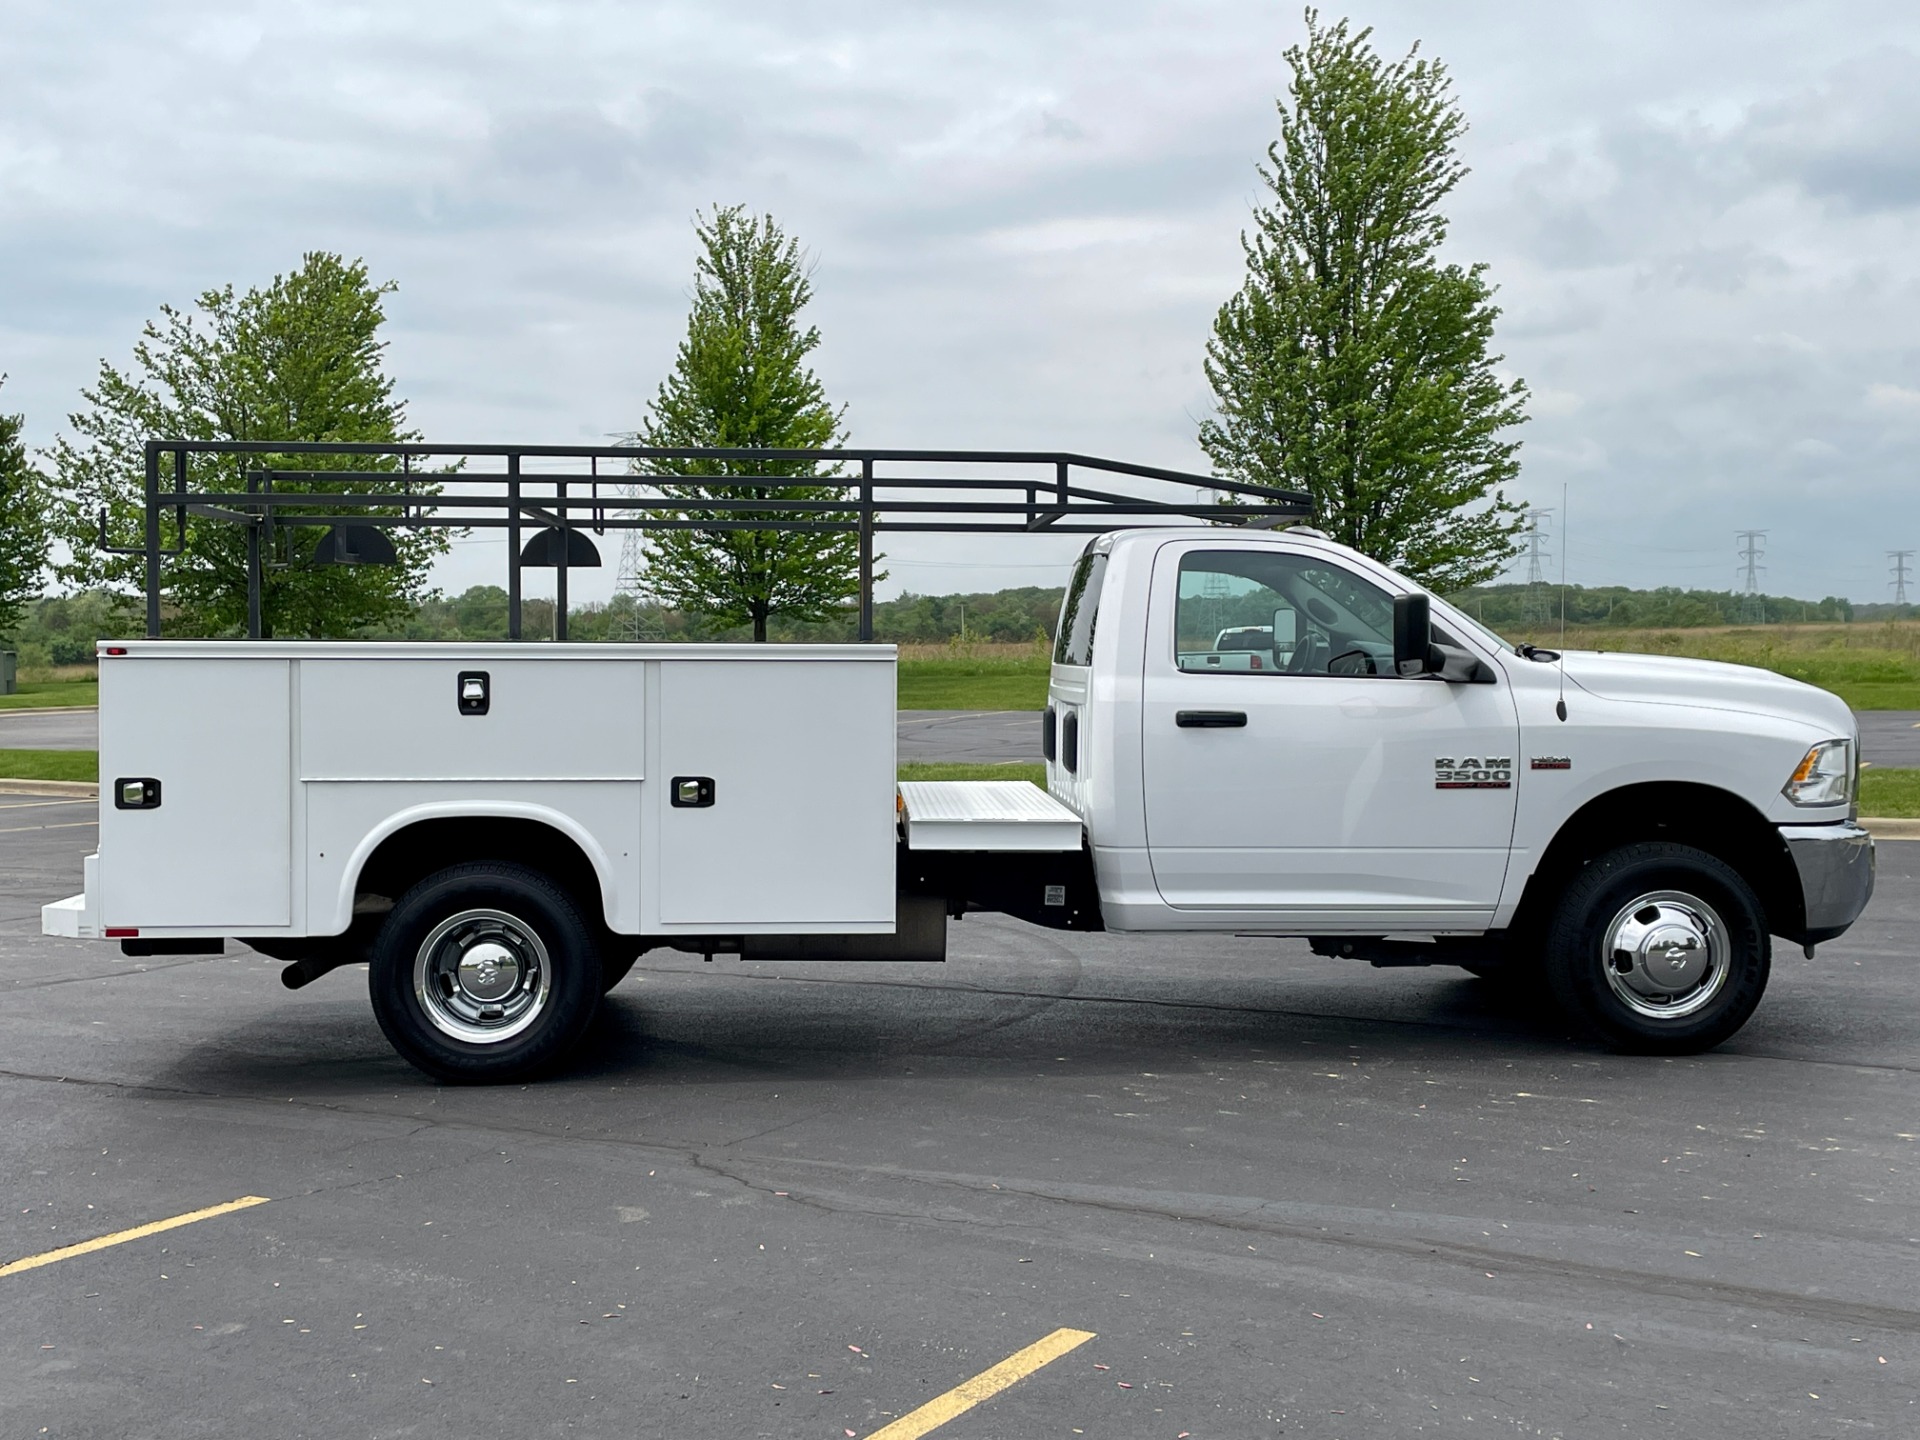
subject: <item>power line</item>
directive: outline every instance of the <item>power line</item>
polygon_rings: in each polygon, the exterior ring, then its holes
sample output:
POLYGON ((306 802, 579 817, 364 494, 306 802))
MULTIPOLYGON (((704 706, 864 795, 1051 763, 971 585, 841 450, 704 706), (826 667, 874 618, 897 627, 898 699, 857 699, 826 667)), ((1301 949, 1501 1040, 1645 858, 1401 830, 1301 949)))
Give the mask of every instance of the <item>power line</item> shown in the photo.
POLYGON ((1527 622, 1536 625, 1544 624, 1552 618, 1551 598, 1546 588, 1545 564, 1552 556, 1545 543, 1550 537, 1550 522, 1553 509, 1529 506, 1523 531, 1528 564, 1524 612, 1527 622))
POLYGON ((1765 604, 1759 588, 1759 576, 1766 568, 1759 563, 1765 553, 1762 543, 1768 532, 1761 530, 1745 530, 1736 532, 1736 538, 1741 547, 1740 553, 1743 569, 1740 615, 1741 623, 1761 623, 1765 621, 1765 604))
POLYGON ((1888 559, 1893 562, 1894 579, 1888 583, 1894 590, 1894 604, 1899 605, 1909 604, 1907 588, 1909 578, 1908 563, 1916 552, 1912 550, 1886 552, 1888 559))
MULTIPOLYGON (((621 624, 624 639, 635 641, 642 640, 640 611, 643 585, 644 555, 641 530, 629 529, 623 535, 620 560, 614 595, 626 595, 632 603, 621 624)), ((620 493, 628 499, 639 498, 642 488, 638 485, 629 483, 619 487, 620 493)))
POLYGON ((1544 548, 1544 542, 1550 538, 1548 528, 1553 512, 1551 508, 1528 507, 1526 523, 1522 530, 1526 538, 1526 551, 1528 558, 1528 570, 1527 583, 1531 586, 1544 584, 1543 562, 1551 558, 1550 552, 1544 548))

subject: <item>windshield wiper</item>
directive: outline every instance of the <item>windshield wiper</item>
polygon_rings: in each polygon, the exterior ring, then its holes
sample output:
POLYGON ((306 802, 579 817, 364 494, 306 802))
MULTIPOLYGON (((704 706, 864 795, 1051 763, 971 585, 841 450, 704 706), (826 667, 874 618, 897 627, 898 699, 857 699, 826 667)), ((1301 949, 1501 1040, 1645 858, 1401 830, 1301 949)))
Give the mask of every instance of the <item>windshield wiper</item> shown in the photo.
POLYGON ((1519 643, 1514 648, 1514 653, 1530 660, 1545 663, 1555 662, 1561 659, 1560 652, 1543 648, 1529 643, 1519 643))

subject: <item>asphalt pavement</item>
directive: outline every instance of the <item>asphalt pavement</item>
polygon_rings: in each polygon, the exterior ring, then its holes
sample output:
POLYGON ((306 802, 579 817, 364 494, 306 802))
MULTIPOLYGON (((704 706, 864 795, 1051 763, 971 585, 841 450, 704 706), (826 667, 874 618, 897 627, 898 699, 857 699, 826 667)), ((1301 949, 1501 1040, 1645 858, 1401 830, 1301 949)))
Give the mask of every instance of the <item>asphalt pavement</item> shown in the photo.
POLYGON ((96 709, 48 710, 0 710, 0 749, 18 748, 62 750, 94 750, 98 748, 98 718, 96 709))
POLYGON ((897 755, 900 762, 1037 763, 1042 759, 1041 713, 1028 711, 906 711, 897 713, 897 755))
POLYGON ((92 804, 0 796, 0 1175, 0 1434, 30 1436, 867 1436, 1062 1329, 1094 1336, 948 1424, 894 1432, 950 1440, 1043 1436, 1799 1436, 1920 1434, 1920 963, 1920 844, 1883 844, 1880 893, 1856 931, 1806 959, 1785 945, 1756 1020, 1718 1053, 1672 1061, 1618 1057, 1569 1040, 1528 992, 1438 969, 1376 971, 1275 940, 1071 935, 970 915, 943 966, 759 964, 649 954, 607 1001, 579 1064, 543 1084, 462 1090, 431 1084, 393 1057, 373 1022, 358 969, 288 993, 263 955, 126 959, 111 945, 40 937, 37 906, 74 889, 94 833, 92 804), (8 1274, 5 1263, 251 1197, 266 1201, 8 1274))
POLYGON ((1855 713, 1860 729, 1862 759, 1868 763, 1883 767, 1920 768, 1920 711, 1866 711, 1855 713))

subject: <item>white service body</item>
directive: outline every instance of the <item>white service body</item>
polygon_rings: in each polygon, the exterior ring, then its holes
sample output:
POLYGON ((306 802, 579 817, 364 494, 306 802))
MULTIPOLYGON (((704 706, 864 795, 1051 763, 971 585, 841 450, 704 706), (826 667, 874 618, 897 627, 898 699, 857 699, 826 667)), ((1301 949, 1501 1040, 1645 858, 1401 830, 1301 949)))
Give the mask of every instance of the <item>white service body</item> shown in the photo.
POLYGON ((101 840, 80 905, 47 918, 70 934, 106 937, 133 930, 140 938, 330 936, 348 929, 362 867, 386 838, 426 820, 495 817, 535 821, 569 838, 592 864, 608 929, 626 935, 888 933, 894 928, 895 673, 892 646, 802 647, 128 641, 101 659, 101 840), (148 776, 161 782, 159 806, 121 809, 115 782, 148 776), (686 775, 715 781, 713 804, 673 806, 668 782, 686 775), (487 713, 461 712, 457 677, 477 671, 488 677, 487 713))

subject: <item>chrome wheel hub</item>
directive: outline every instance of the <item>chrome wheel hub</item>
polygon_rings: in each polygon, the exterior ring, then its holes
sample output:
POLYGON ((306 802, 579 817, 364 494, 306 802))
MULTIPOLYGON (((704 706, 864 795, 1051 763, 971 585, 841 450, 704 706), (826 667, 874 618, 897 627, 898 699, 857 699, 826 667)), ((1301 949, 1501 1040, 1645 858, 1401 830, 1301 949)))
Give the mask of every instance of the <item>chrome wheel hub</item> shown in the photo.
POLYGON ((1696 896, 1676 891, 1658 891, 1637 897, 1621 908, 1607 927, 1603 943, 1603 970, 1613 994, 1638 1015, 1659 1019, 1679 1019, 1698 1013, 1724 988, 1730 969, 1730 945, 1724 923, 1710 905, 1696 896))
POLYGON ((551 968, 545 945, 527 923, 503 911, 479 909, 460 912, 441 922, 420 945, 414 965, 414 991, 426 1017, 441 1033, 470 1044, 496 1044, 523 1032, 543 1011, 550 996, 551 968))

